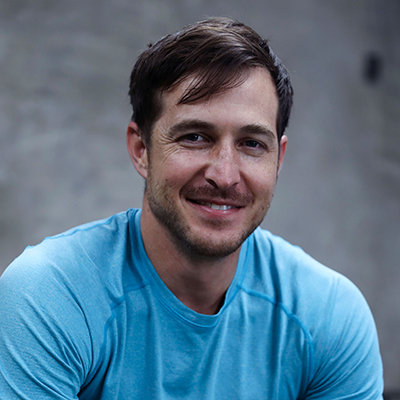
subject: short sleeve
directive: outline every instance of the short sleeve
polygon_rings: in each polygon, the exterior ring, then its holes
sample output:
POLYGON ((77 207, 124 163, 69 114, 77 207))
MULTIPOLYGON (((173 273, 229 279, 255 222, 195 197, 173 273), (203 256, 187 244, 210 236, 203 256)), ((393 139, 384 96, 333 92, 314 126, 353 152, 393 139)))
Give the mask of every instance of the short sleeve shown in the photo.
POLYGON ((91 363, 91 340, 83 311, 79 304, 79 300, 65 277, 57 271, 57 267, 48 262, 38 262, 34 259, 21 255, 4 273, 0 280, 0 392, 3 398, 8 400, 35 399, 43 400, 52 399, 76 399, 91 363))
POLYGON ((314 335, 314 342, 315 372, 308 388, 306 399, 365 400, 382 400, 383 384, 383 373, 376 328, 371 312, 364 298, 358 289, 348 280, 342 276, 338 276, 331 294, 329 305, 314 335))

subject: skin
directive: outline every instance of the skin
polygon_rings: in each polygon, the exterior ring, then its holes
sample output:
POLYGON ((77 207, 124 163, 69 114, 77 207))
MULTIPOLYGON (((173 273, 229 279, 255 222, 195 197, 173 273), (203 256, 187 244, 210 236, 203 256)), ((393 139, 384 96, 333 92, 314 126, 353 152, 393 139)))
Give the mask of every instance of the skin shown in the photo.
POLYGON ((240 86, 190 104, 177 104, 187 88, 195 77, 188 78, 162 95, 163 111, 154 125, 151 141, 151 150, 146 148, 139 128, 134 121, 129 124, 127 135, 128 149, 133 163, 139 174, 147 180, 142 211, 141 230, 146 252, 161 278, 170 290, 186 305, 199 313, 212 314, 218 311, 235 273, 241 244, 263 220, 271 203, 279 169, 285 154, 287 139, 284 135, 278 144, 276 128, 278 101, 275 86, 268 71, 262 67, 252 70, 240 86))

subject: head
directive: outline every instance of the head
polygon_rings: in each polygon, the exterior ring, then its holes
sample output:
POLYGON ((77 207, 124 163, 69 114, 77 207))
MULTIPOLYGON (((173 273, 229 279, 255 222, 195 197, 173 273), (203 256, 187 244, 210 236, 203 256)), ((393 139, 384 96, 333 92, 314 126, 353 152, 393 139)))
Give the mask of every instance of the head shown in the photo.
POLYGON ((144 242, 157 235, 160 243, 180 249, 180 253, 192 259, 198 257, 222 258, 236 252, 244 241, 262 221, 271 202, 278 172, 285 153, 287 138, 283 133, 288 123, 292 100, 292 87, 286 70, 264 40, 250 28, 238 22, 223 18, 216 18, 194 24, 173 35, 165 36, 141 54, 131 74, 130 92, 133 114, 127 133, 128 150, 137 171, 146 181, 141 225, 144 242))
POLYGON ((162 93, 178 85, 188 77, 195 76, 196 78, 179 100, 179 104, 187 104, 228 90, 240 85, 256 67, 262 67, 269 71, 276 87, 279 105, 276 126, 279 141, 288 124, 292 103, 293 91, 287 70, 269 46, 255 31, 240 22, 226 18, 213 18, 187 26, 174 34, 167 35, 152 45, 140 55, 131 73, 129 94, 133 111, 132 120, 136 122, 141 131, 146 146, 150 149, 152 128, 162 112, 162 93))

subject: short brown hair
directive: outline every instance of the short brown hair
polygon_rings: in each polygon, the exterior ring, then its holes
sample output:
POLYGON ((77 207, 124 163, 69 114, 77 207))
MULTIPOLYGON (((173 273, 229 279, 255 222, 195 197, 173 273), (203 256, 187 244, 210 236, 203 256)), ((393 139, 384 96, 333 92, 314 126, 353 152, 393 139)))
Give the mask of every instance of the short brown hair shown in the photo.
POLYGON ((235 20, 224 18, 212 18, 188 26, 174 34, 167 35, 148 47, 139 57, 134 66, 131 74, 129 94, 133 112, 132 118, 138 125, 142 132, 146 145, 150 145, 151 129, 162 111, 161 95, 163 91, 170 89, 192 75, 196 75, 196 81, 183 96, 180 100, 180 104, 192 102, 232 88, 241 84, 251 69, 257 67, 264 67, 269 71, 275 83, 279 102, 277 125, 278 141, 281 138, 288 124, 293 98, 293 91, 288 72, 269 46, 253 29, 235 20))

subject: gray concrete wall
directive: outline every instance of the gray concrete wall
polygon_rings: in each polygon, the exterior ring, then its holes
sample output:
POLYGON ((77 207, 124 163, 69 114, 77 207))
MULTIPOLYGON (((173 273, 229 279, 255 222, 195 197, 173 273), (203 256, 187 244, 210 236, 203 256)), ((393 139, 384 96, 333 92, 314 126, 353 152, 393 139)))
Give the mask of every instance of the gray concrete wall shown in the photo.
POLYGON ((128 77, 135 58, 148 42, 206 16, 219 15, 235 17, 245 22, 270 39, 272 46, 291 72, 296 93, 294 113, 289 130, 289 147, 271 211, 263 225, 274 232, 301 246, 319 260, 352 279, 364 293, 374 313, 380 337, 387 389, 400 386, 400 274, 398 266, 400 257, 400 75, 399 71, 400 57, 400 3, 396 1, 360 0, 319 1, 315 0, 228 0, 148 0, 144 1, 112 0, 1 0, 0 10, 0 271, 28 245, 78 224, 110 215, 127 208, 141 206, 143 183, 133 170, 125 146, 125 130, 130 117, 127 89, 128 77), (375 81, 366 80, 364 73, 366 56, 372 52, 381 57, 382 68, 375 81))

